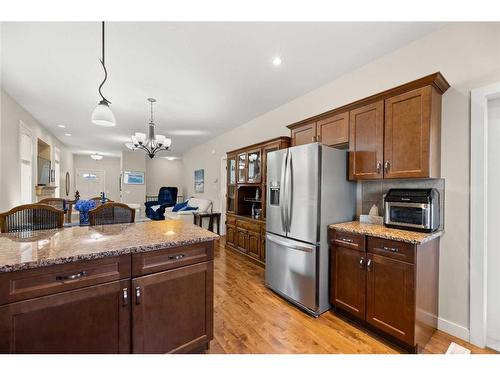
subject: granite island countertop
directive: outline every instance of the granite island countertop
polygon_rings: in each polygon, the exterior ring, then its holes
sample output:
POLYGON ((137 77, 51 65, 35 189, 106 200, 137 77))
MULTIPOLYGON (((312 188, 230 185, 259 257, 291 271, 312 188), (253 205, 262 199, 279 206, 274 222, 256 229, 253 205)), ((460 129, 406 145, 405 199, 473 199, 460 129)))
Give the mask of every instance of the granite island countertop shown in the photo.
POLYGON ((443 234, 443 231, 438 231, 431 233, 427 233, 389 228, 379 224, 362 223, 358 221, 350 221, 352 222, 347 222, 329 225, 329 228, 340 231, 365 235, 404 242, 414 244, 421 244, 439 237, 443 234))
POLYGON ((200 227, 180 220, 167 220, 165 221, 152 221, 136 223, 106 225, 100 226, 72 227, 50 230, 35 231, 28 233, 8 233, 0 234, 0 273, 29 269, 84 260, 88 260, 133 253, 145 252, 219 239, 218 235, 200 227))

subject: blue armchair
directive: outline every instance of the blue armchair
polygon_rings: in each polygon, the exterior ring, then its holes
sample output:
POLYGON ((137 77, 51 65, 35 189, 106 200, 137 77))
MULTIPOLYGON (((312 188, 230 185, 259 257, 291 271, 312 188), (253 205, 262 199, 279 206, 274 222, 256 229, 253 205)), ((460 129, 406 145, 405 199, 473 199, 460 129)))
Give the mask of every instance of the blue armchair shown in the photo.
POLYGON ((173 207, 176 203, 178 190, 177 187, 161 187, 158 194, 158 199, 154 201, 149 201, 145 202, 145 209, 146 216, 152 220, 164 220, 165 218, 164 214, 167 207, 173 207), (155 210, 152 206, 160 206, 155 210))

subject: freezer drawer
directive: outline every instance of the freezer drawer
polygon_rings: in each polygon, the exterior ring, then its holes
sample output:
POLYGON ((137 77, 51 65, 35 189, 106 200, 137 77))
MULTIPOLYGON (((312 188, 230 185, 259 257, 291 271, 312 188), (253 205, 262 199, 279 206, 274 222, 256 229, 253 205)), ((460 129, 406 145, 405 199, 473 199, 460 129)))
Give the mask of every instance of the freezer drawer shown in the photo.
POLYGON ((308 244, 272 234, 267 232, 266 239, 266 285, 292 302, 306 309, 311 313, 315 314, 318 308, 317 297, 317 254, 318 250, 316 245, 308 244))

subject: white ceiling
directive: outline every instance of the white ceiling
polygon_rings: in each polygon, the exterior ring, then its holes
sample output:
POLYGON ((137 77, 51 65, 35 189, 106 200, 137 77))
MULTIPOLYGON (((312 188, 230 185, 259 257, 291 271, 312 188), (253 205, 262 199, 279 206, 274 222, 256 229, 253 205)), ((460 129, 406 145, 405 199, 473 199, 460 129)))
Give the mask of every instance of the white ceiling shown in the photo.
POLYGON ((97 88, 104 75, 100 64, 100 23, 3 23, 1 34, 2 87, 62 141, 77 153, 101 152, 105 155, 118 155, 131 134, 137 131, 145 132, 149 114, 148 96, 158 100, 155 108, 157 131, 172 137, 172 155, 180 155, 188 149, 277 107, 385 54, 442 27, 443 23, 171 23, 161 22, 139 23, 108 23, 106 29, 106 64, 109 76, 102 93, 110 100, 118 125, 113 128, 99 128, 90 122, 91 113, 100 99, 97 88), (280 67, 273 66, 272 61, 277 54, 284 60, 280 67), (66 125, 66 129, 57 128, 58 124, 66 125), (63 136, 69 131, 73 137, 63 136))

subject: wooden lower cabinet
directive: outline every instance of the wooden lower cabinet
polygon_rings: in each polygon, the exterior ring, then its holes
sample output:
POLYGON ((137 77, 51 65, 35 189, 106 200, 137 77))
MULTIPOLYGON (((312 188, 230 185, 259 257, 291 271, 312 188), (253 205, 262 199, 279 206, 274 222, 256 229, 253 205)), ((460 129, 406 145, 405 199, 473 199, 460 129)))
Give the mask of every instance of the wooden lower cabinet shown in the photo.
POLYGON ((367 236, 354 235, 330 230, 329 234, 331 249, 331 294, 330 299, 332 304, 338 312, 345 313, 378 333, 382 334, 411 351, 418 352, 429 340, 437 327, 438 312, 439 264, 439 238, 417 245, 367 236))
POLYGON ((213 261, 209 261, 168 271, 153 274, 137 278, 132 280, 133 301, 132 314, 133 319, 132 340, 134 353, 185 353, 207 344, 213 337, 213 261))
POLYGON ((368 260, 371 264, 367 269, 366 297, 367 301, 366 321, 370 324, 398 339, 410 345, 414 345, 414 334, 415 298, 414 265, 374 254, 368 254, 368 260))
POLYGON ((332 272, 335 276, 332 293, 333 299, 332 304, 341 307, 353 315, 361 319, 365 319, 365 311, 366 301, 365 294, 366 274, 365 270, 366 258, 366 252, 360 251, 338 245, 332 255, 332 272))
POLYGON ((226 247, 236 250, 252 259, 257 261, 259 265, 263 265, 265 261, 265 246, 266 224, 264 221, 253 219, 247 217, 235 215, 227 215, 226 228, 226 247))
POLYGON ((130 304, 123 294, 129 292, 129 280, 108 283, 27 300, 6 305, 0 307, 0 353, 50 353, 54 354, 81 353, 130 353, 130 304))

